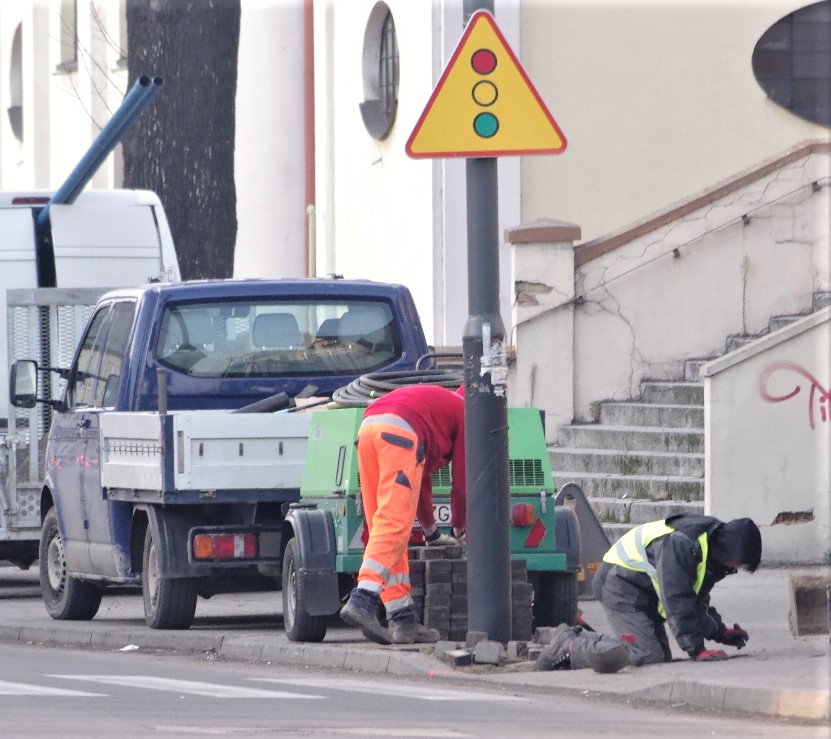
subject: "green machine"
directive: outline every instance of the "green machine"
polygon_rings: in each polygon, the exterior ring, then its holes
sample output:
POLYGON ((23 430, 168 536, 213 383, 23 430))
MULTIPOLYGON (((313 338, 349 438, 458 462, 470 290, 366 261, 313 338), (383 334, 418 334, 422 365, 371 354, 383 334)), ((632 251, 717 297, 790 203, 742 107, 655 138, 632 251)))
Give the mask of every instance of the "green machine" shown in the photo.
MULTIPOLYGON (((301 502, 290 505, 284 525, 283 591, 285 631, 292 641, 321 641, 325 635, 327 617, 339 610, 341 597, 350 591, 362 560, 364 545, 364 522, 355 442, 364 409, 359 407, 317 411, 313 412, 301 489, 301 502)), ((577 519, 572 508, 555 505, 556 490, 549 463, 541 414, 534 408, 509 408, 508 415, 511 556, 527 561, 528 578, 534 587, 534 624, 540 626, 574 623, 577 602, 577 581, 580 570, 580 539, 577 519)), ((438 525, 449 531, 450 466, 433 475, 433 499, 438 525)), ((420 532, 415 531, 411 542, 421 542, 420 532)))

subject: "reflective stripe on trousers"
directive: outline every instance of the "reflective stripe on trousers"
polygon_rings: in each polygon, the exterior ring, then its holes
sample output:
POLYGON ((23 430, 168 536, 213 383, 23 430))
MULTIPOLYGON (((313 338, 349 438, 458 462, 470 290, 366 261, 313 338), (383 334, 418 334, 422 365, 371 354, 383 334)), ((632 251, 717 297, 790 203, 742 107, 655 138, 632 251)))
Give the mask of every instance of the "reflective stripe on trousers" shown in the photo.
POLYGON ((358 578, 360 586, 381 593, 381 598, 389 613, 411 604, 408 555, 407 548, 415 517, 424 465, 424 460, 417 436, 405 421, 394 415, 386 414, 367 418, 363 421, 358 432, 358 458, 362 498, 369 536, 358 578))

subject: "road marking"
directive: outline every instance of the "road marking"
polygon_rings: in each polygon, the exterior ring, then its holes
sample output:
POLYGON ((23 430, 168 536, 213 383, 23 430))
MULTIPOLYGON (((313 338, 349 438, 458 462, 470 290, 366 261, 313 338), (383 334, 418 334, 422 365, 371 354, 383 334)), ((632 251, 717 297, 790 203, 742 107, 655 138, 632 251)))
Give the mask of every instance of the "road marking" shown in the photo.
POLYGON ((290 685, 306 688, 329 689, 386 696, 394 695, 429 701, 469 701, 482 702, 523 700, 521 696, 501 695, 489 693, 460 690, 452 688, 447 689, 423 687, 412 684, 399 684, 382 681, 375 681, 347 679, 324 679, 308 678, 290 679, 268 678, 245 678, 254 681, 290 685))
POLYGON ((96 682, 102 684, 205 696, 216 698, 250 698, 319 699, 323 696, 278 691, 194 681, 163 678, 153 676, 85 675, 48 675, 52 677, 71 680, 96 682))
POLYGON ((0 695, 33 696, 55 696, 78 697, 106 697, 104 694, 42 686, 23 683, 0 681, 0 695))

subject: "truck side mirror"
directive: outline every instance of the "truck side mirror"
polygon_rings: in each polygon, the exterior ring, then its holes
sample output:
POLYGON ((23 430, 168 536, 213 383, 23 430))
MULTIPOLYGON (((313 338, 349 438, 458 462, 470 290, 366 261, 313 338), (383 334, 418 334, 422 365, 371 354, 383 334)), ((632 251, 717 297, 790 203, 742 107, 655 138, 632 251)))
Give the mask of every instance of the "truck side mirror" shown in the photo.
POLYGON ((9 395, 11 404, 15 407, 27 409, 35 407, 37 400, 36 396, 37 390, 37 361, 26 359, 14 361, 11 369, 9 395))

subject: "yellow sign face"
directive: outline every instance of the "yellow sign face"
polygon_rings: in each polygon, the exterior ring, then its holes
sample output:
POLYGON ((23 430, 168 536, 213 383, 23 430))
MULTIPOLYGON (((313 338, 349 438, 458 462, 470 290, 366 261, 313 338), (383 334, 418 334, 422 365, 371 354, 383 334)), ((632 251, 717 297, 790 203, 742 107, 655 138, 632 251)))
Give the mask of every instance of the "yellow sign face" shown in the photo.
POLYGON ((500 156, 561 153, 566 147, 566 139, 499 30, 492 16, 487 11, 478 11, 471 18, 459 43, 432 94, 406 145, 407 154, 414 158, 463 157, 493 157, 500 156))

